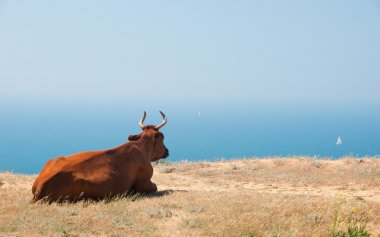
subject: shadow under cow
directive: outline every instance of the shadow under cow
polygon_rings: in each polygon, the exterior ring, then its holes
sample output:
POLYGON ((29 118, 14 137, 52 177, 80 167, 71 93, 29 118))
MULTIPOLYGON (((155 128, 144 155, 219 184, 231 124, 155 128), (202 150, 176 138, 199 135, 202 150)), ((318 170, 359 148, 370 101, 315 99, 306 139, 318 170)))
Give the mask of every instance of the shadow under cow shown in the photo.
POLYGON ((141 199, 148 198, 157 198, 164 197, 170 195, 174 193, 181 192, 187 192, 187 190, 183 190, 165 189, 167 190, 163 190, 152 193, 136 194, 129 197, 134 201, 141 199))
POLYGON ((92 203, 110 203, 115 201, 124 200, 129 200, 133 202, 136 201, 143 199, 150 198, 159 198, 167 196, 177 192, 188 192, 185 190, 181 190, 165 189, 167 190, 162 190, 152 193, 132 193, 106 198, 99 199, 93 198, 83 198, 79 197, 72 199, 67 198, 63 198, 58 200, 52 200, 47 197, 38 201, 38 203, 43 204, 50 204, 54 203, 61 204, 72 204, 81 202, 89 204, 92 203))

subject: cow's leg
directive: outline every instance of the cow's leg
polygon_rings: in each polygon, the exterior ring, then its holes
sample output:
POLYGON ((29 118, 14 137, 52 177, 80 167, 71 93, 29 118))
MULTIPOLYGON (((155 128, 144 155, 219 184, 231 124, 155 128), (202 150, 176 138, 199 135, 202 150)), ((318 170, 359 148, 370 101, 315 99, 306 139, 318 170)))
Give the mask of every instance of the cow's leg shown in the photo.
POLYGON ((135 183, 133 188, 135 192, 142 193, 152 193, 157 191, 157 186, 149 180, 148 180, 144 182, 135 183))

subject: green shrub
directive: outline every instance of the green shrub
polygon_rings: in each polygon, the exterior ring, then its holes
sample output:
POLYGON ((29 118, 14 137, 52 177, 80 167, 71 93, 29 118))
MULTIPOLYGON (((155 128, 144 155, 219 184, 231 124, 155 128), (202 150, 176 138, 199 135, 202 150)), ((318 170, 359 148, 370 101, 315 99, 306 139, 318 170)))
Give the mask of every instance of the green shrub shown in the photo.
POLYGON ((370 235, 366 229, 365 226, 349 226, 346 232, 344 231, 338 231, 330 232, 329 235, 331 237, 370 237, 370 235))
POLYGON ((347 230, 346 231, 338 230, 337 227, 341 222, 338 220, 340 219, 339 210, 335 210, 330 228, 328 233, 329 237, 370 237, 370 233, 366 230, 366 226, 369 221, 369 218, 362 217, 358 217, 350 216, 345 224, 346 224, 347 228, 347 230))

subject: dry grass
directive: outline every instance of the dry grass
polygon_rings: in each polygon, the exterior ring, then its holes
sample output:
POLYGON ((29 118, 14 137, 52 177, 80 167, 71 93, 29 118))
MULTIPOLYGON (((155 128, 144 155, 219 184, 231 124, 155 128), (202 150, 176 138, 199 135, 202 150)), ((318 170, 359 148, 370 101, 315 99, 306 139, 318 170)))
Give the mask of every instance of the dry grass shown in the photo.
POLYGON ((165 163, 155 165, 154 181, 160 190, 157 195, 148 197, 144 196, 121 198, 99 202, 81 202, 73 204, 28 204, 31 197, 31 185, 36 176, 7 173, 0 173, 0 236, 328 236, 329 229, 345 229, 350 221, 355 220, 366 225, 366 229, 374 236, 380 236, 380 159, 372 158, 364 158, 358 159, 346 158, 335 161, 303 157, 295 158, 248 159, 210 163, 206 162, 185 162, 170 164, 165 163))

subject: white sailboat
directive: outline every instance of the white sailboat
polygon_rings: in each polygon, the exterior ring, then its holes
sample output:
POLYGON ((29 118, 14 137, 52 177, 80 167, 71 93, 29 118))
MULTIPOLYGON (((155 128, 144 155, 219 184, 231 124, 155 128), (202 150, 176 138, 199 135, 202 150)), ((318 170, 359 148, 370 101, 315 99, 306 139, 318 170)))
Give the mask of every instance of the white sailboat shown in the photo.
POLYGON ((340 136, 338 136, 337 140, 336 145, 341 145, 343 143, 340 136))

